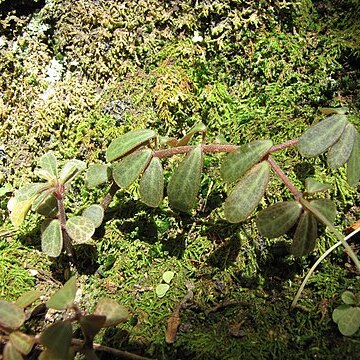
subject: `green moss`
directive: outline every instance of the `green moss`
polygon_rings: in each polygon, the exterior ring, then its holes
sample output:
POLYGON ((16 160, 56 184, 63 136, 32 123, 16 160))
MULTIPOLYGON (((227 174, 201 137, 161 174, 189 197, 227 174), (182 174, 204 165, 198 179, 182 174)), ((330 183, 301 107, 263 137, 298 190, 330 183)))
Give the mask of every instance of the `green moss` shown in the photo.
MULTIPOLYGON (((0 164, 2 183, 11 183, 15 188, 31 179, 35 161, 46 151, 53 150, 61 162, 76 157, 90 163, 104 161, 105 149, 112 139, 132 129, 148 127, 163 135, 180 135, 199 120, 207 124, 209 140, 214 140, 220 134, 231 143, 241 144, 257 139, 272 139, 276 144, 298 136, 311 124, 322 119, 317 107, 348 105, 351 111, 349 118, 355 125, 359 125, 359 25, 356 1, 322 2, 222 1, 203 2, 179 1, 67 1, 53 0, 34 16, 1 20, 0 60, 0 137, 6 151, 6 162, 0 164), (49 81, 49 70, 55 59, 59 63, 60 75, 57 81, 49 81), (201 42, 194 39, 195 30, 202 38, 201 42)), ((349 287, 358 287, 358 281, 347 271, 346 260, 340 250, 333 254, 312 278, 301 300, 302 309, 290 313, 288 308, 305 273, 316 257, 336 241, 328 232, 319 239, 315 253, 300 260, 288 255, 290 239, 265 240, 259 236, 252 216, 246 223, 231 225, 224 222, 221 207, 227 193, 217 170, 221 155, 205 158, 199 207, 190 214, 178 214, 168 209, 166 199, 159 209, 149 209, 139 201, 137 184, 115 197, 103 226, 97 230, 93 246, 78 248, 81 265, 76 271, 82 291, 80 305, 92 309, 99 298, 109 296, 128 306, 132 314, 132 320, 121 327, 100 333, 96 341, 160 359, 234 359, 247 356, 254 359, 273 358, 328 358, 351 357, 359 351, 358 342, 341 337, 330 317, 331 310, 338 304, 338 294, 349 287), (194 283, 194 304, 181 313, 182 324, 174 346, 165 345, 164 336, 167 320, 187 291, 187 281, 194 283), (167 269, 176 273, 168 292, 163 299, 157 298, 154 289, 167 269), (229 300, 239 302, 208 313, 216 305, 229 300), (318 305, 323 301, 328 302, 324 313, 319 312, 318 305), (243 334, 238 338, 233 334, 239 324, 243 334)), ((35 219, 27 222, 11 241, 2 240, 0 267, 1 296, 10 300, 37 284, 47 293, 54 287, 53 277, 63 278, 63 263, 49 261, 39 255, 40 243, 38 226, 35 219), (43 277, 29 275, 28 267, 42 271, 43 277)), ((307 175, 333 184, 333 189, 325 196, 335 198, 339 212, 336 222, 340 229, 358 219, 359 193, 346 185, 344 169, 329 171, 322 157, 303 160, 294 148, 273 156, 300 190, 307 175)), ((82 180, 75 180, 67 200, 67 210, 76 214, 88 204, 99 201, 106 191, 106 184, 91 192, 83 186, 82 180)), ((259 208, 292 196, 278 180, 274 178, 259 208)), ((165 176, 167 180, 179 158, 165 162, 165 176)), ((2 229, 8 229, 5 200, 1 201, 2 229)))
POLYGON ((0 242, 1 255, 0 264, 0 280, 1 298, 9 300, 16 300, 20 295, 34 286, 35 282, 35 278, 29 271, 32 267, 26 267, 26 254, 30 251, 17 242, 8 243, 5 239, 0 242))

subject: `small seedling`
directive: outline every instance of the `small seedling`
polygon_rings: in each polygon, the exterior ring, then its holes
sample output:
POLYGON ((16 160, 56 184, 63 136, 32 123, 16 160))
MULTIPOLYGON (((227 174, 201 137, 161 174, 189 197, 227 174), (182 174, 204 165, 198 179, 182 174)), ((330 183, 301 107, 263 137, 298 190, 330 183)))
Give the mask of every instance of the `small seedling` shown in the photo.
POLYGON ((170 283, 172 280, 175 274, 174 272, 170 271, 165 271, 162 277, 163 283, 158 284, 155 289, 156 295, 160 298, 164 297, 170 287, 170 283))
POLYGON ((346 291, 340 296, 344 304, 340 305, 334 309, 332 316, 333 320, 338 326, 339 331, 345 336, 351 336, 355 334, 359 330, 360 326, 360 294, 355 294, 350 291, 346 291))
POLYGON ((39 168, 34 172, 47 182, 31 183, 25 185, 16 191, 14 196, 9 200, 8 207, 12 223, 17 228, 22 224, 27 213, 32 210, 44 216, 45 218, 41 226, 41 244, 43 252, 52 257, 59 257, 64 247, 69 256, 75 257, 75 253, 73 248, 73 244, 79 244, 88 242, 94 233, 96 227, 100 225, 104 215, 102 206, 96 205, 92 205, 88 208, 84 210, 81 216, 74 216, 67 219, 65 212, 64 201, 64 197, 67 189, 70 185, 71 181, 79 175, 86 168, 86 164, 79 160, 74 159, 66 162, 61 171, 58 170, 57 161, 53 153, 49 151, 39 159, 39 168))

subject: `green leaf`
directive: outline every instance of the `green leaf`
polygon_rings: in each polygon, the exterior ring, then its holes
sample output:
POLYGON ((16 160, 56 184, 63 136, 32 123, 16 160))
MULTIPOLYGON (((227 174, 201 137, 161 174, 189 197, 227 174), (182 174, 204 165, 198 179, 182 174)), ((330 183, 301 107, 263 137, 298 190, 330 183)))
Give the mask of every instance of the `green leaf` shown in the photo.
POLYGON ((137 130, 129 132, 116 139, 112 141, 107 150, 106 154, 106 158, 107 162, 111 162, 120 158, 136 148, 142 144, 148 141, 156 136, 156 134, 153 130, 145 129, 140 129, 142 130, 137 130))
POLYGON ((119 162, 113 164, 113 172, 112 172, 114 180, 118 186, 124 188, 128 188, 139 176, 145 169, 149 163, 151 159, 152 155, 152 150, 150 149, 143 150, 137 151, 125 157, 119 162))
POLYGON ((13 190, 13 188, 11 184, 7 183, 2 187, 0 187, 0 197, 2 197, 8 193, 11 193, 13 190))
POLYGON ((15 193, 15 197, 18 202, 19 202, 32 199, 36 196, 40 194, 42 192, 49 189, 51 186, 51 184, 45 183, 30 183, 25 185, 18 189, 15 193))
POLYGON ((104 216, 104 209, 102 206, 94 204, 85 209, 82 213, 82 216, 91 220, 95 228, 98 228, 101 224, 103 220, 104 216))
POLYGON ((319 108, 320 112, 326 115, 337 114, 346 114, 349 110, 349 108, 347 107, 332 108, 322 107, 324 108, 319 108))
POLYGON ((224 145, 228 145, 229 143, 226 139, 226 138, 224 134, 218 133, 216 137, 214 142, 218 144, 224 145))
POLYGON ((85 180, 86 186, 89 188, 93 188, 106 182, 110 179, 111 175, 111 169, 108 165, 102 164, 92 164, 94 165, 90 165, 86 173, 85 180))
POLYGON ((25 315, 24 310, 17 305, 3 300, 0 300, 0 325, 4 326, 4 327, 12 329, 16 329, 20 327, 25 321, 25 315))
POLYGON ((54 309, 59 310, 64 310, 71 306, 73 304, 75 297, 77 289, 76 283, 76 279, 75 277, 71 277, 46 303, 46 307, 54 309))
POLYGON ((70 321, 66 320, 57 322, 49 326, 40 336, 40 343, 45 346, 51 355, 53 359, 67 359, 68 357, 71 344, 72 334, 72 326, 70 321))
POLYGON ((83 171, 87 168, 85 162, 76 159, 72 159, 72 160, 67 161, 63 167, 60 173, 59 179, 62 184, 68 183, 81 173, 83 171))
POLYGON ((15 198, 14 197, 10 199, 8 203, 8 207, 10 211, 10 219, 12 223, 15 228, 19 228, 23 222, 25 218, 25 217, 31 208, 32 204, 36 199, 37 195, 35 195, 35 196, 29 199, 21 201, 19 201, 15 198))
POLYGON ((315 200, 311 200, 310 202, 311 206, 312 206, 320 212, 332 223, 334 223, 336 216, 336 206, 334 202, 332 200, 328 199, 317 199, 315 200))
POLYGON ((91 314, 91 315, 82 316, 79 321, 82 330, 85 335, 91 338, 92 338, 99 332, 104 325, 106 321, 106 316, 102 315, 95 315, 91 314))
POLYGON ((337 324, 343 315, 344 314, 345 314, 347 310, 351 308, 351 306, 349 305, 343 304, 334 309, 332 316, 333 321, 337 324))
POLYGON ((147 205, 151 207, 158 207, 163 200, 164 186, 163 170, 161 162, 158 157, 153 157, 151 160, 149 165, 146 169, 140 181, 140 191, 141 201, 147 205))
POLYGON ((123 306, 117 303, 115 300, 107 298, 102 298, 98 303, 94 312, 94 315, 99 315, 107 317, 105 323, 103 326, 104 327, 116 326, 118 324, 124 322, 128 320, 129 316, 128 310, 123 306))
POLYGON ((56 219, 51 220, 47 219, 42 222, 41 228, 41 243, 42 251, 46 254, 51 257, 58 257, 62 251, 63 245, 63 236, 60 221, 56 219))
POLYGON ((296 222, 301 214, 302 208, 300 204, 296 201, 286 201, 284 202, 276 203, 263 210, 258 213, 256 221, 258 229, 261 235, 268 238, 275 238, 280 236, 284 234, 291 229, 291 228, 296 222))
POLYGON ((11 342, 8 342, 5 346, 3 352, 3 359, 6 360, 23 360, 23 356, 19 353, 11 342))
POLYGON ((360 326, 360 308, 358 307, 350 307, 350 308, 346 310, 343 312, 341 317, 338 322, 338 327, 340 332, 345 336, 351 336, 355 334, 358 330, 360 326))
POLYGON ((338 140, 342 133, 347 123, 347 119, 346 115, 340 115, 336 114, 331 116, 324 120, 312 126, 299 138, 298 148, 302 156, 309 157, 316 156, 324 152, 338 140))
POLYGON ((350 157, 349 158, 347 164, 347 180, 349 185, 353 187, 359 186, 358 185, 360 178, 360 160, 359 162, 360 156, 360 135, 356 130, 355 135, 355 137, 353 146, 350 157))
POLYGON ((52 182, 55 183, 57 181, 50 173, 45 170, 41 169, 35 169, 34 172, 35 175, 45 180, 50 183, 52 182))
POLYGON ((155 289, 156 295, 160 298, 164 297, 167 291, 169 290, 170 286, 167 284, 159 284, 155 289))
POLYGON ((186 212, 194 206, 200 186, 201 175, 203 163, 203 155, 201 146, 197 146, 191 151, 187 155, 183 161, 177 167, 171 177, 168 184, 168 190, 167 188, 169 202, 172 207, 178 210, 186 212))
POLYGON ((332 188, 330 184, 326 184, 319 182, 313 178, 309 177, 305 179, 305 189, 307 194, 312 194, 325 191, 332 188))
POLYGON ((32 303, 38 299, 39 299, 42 294, 42 292, 38 290, 29 290, 21 295, 15 302, 16 305, 22 308, 25 308, 32 304, 32 303))
POLYGON ((53 178, 57 178, 58 176, 58 174, 57 161, 55 156, 52 151, 45 153, 40 159, 38 163, 38 164, 41 168, 49 173, 53 178))
POLYGON ((165 282, 165 283, 170 284, 170 283, 173 278, 175 274, 173 271, 168 271, 164 272, 164 273, 162 277, 165 282))
POLYGON ((225 182, 234 182, 238 180, 254 165, 260 161, 267 152, 272 146, 273 142, 269 140, 259 140, 240 146, 238 150, 230 153, 226 156, 221 166, 220 172, 225 182))
POLYGON ((206 132, 206 126, 201 122, 196 124, 195 124, 185 136, 177 142, 176 146, 184 146, 188 144, 191 140, 195 133, 199 132, 203 133, 206 132))
POLYGON ((82 216, 75 216, 68 219, 65 226, 67 233, 76 244, 80 244, 85 243, 89 241, 93 235, 95 231, 95 227, 93 222, 89 218, 82 216))
POLYGON ((45 192, 41 194, 37 197, 37 198, 32 205, 32 209, 41 215, 48 217, 53 217, 57 215, 58 211, 58 205, 56 197, 52 194, 48 194, 45 192))
POLYGON ((51 184, 47 183, 31 183, 25 185, 19 189, 15 192, 15 196, 10 199, 8 203, 8 208, 10 212, 10 219, 14 227, 18 228, 23 222, 32 205, 42 192, 48 190, 51 184))
POLYGON ((357 305, 358 302, 356 296, 350 291, 344 291, 341 296, 342 301, 346 304, 349 305, 357 305))
POLYGON ((317 236, 317 221, 313 215, 309 212, 305 210, 301 216, 295 232, 294 238, 291 247, 291 253, 295 256, 301 256, 305 255, 309 253, 314 249, 317 236))
POLYGON ((348 160, 351 154, 353 148, 356 132, 355 126, 348 122, 345 128, 339 139, 330 149, 327 156, 327 163, 329 167, 335 169, 340 167, 345 164, 348 160))
POLYGON ((9 337, 10 341, 12 344, 16 349, 18 351, 22 354, 27 355, 32 349, 34 345, 35 341, 34 337, 19 331, 15 331, 11 333, 10 333, 9 337))
POLYGON ((158 136, 158 142, 161 148, 162 147, 166 145, 172 147, 173 147, 177 146, 178 142, 178 140, 177 139, 173 137, 163 136, 158 136))
POLYGON ((226 200, 224 207, 225 218, 232 223, 237 223, 245 220, 254 210, 260 201, 266 189, 269 179, 269 167, 268 162, 264 161, 251 168, 234 188, 226 200))

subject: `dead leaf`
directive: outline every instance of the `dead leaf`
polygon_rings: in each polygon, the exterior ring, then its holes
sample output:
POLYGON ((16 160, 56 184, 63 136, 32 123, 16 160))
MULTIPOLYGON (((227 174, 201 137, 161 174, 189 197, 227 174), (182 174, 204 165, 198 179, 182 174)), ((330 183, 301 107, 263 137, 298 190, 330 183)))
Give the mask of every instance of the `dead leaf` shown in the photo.
POLYGON ((350 226, 345 229, 345 233, 348 234, 349 234, 354 231, 358 229, 359 227, 360 229, 360 219, 354 223, 350 226))
POLYGON ((238 338, 245 336, 245 333, 243 329, 242 330, 242 326, 245 321, 244 319, 243 321, 229 325, 229 332, 231 336, 238 338))
POLYGON ((167 344, 172 344, 175 342, 178 329, 181 322, 179 314, 180 312, 180 307, 182 306, 178 306, 171 317, 168 319, 167 328, 165 336, 165 340, 167 344))

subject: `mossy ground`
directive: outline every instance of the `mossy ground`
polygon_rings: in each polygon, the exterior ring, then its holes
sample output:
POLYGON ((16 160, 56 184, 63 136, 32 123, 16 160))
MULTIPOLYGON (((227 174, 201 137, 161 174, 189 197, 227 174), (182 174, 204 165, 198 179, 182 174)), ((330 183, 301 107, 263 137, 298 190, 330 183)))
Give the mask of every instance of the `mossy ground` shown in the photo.
MULTIPOLYGON (((192 1, 50 1, 31 15, 2 14, 0 44, 1 93, 0 100, 0 145, 4 147, 1 182, 15 188, 34 178, 32 174, 37 159, 48 150, 53 150, 61 161, 75 157, 89 164, 104 160, 105 149, 112 139, 132 129, 149 127, 164 135, 179 136, 199 120, 207 124, 209 141, 221 135, 229 142, 239 144, 270 137, 276 144, 298 136, 311 124, 321 118, 318 106, 350 106, 352 122, 359 126, 359 21, 355 15, 360 10, 356 1, 253 2, 233 1, 196 2, 192 1), (197 42, 194 37, 196 30, 203 39, 197 42)), ((165 202, 159 209, 150 210, 139 201, 137 185, 115 197, 102 227, 96 233, 92 244, 78 248, 79 266, 74 270, 81 290, 80 305, 91 310, 99 297, 109 296, 128 306, 133 317, 125 326, 105 331, 98 336, 97 342, 160 359, 323 359, 356 358, 360 350, 359 337, 347 338, 341 336, 331 318, 331 310, 338 305, 341 292, 346 289, 359 290, 358 280, 350 270, 344 253, 339 249, 325 261, 310 281, 300 301, 302 308, 290 312, 289 307, 304 275, 316 258, 336 241, 328 232, 321 237, 313 255, 299 259, 288 255, 290 239, 286 237, 269 241, 259 236, 252 217, 241 225, 230 225, 223 220, 221 205, 225 198, 225 189, 219 177, 218 163, 221 156, 208 156, 206 160, 198 208, 190 214, 179 214, 170 210, 165 202), (175 345, 166 345, 164 338, 167 320, 186 293, 187 282, 194 283, 194 304, 181 313, 182 324, 175 345), (167 269, 177 273, 164 298, 157 298, 154 289, 167 269)), ((40 252, 39 223, 36 217, 29 217, 19 231, 5 235, 11 228, 5 209, 9 194, 1 198, 0 219, 2 223, 0 270, 1 298, 12 300, 35 285, 41 287, 46 295, 55 290, 56 280, 64 280, 61 259, 53 262, 40 252)), ((330 171, 322 158, 305 160, 292 149, 276 155, 276 159, 299 189, 308 174, 335 185, 329 195, 336 200, 339 213, 336 222, 341 230, 359 218, 359 193, 346 185, 344 170, 330 171)), ((69 212, 77 213, 88 204, 99 201, 106 192, 106 186, 90 192, 79 179, 73 186, 66 205, 69 212)), ((261 207, 291 196, 274 178, 261 207)), ((169 158, 165 167, 167 178, 177 161, 169 158)))

